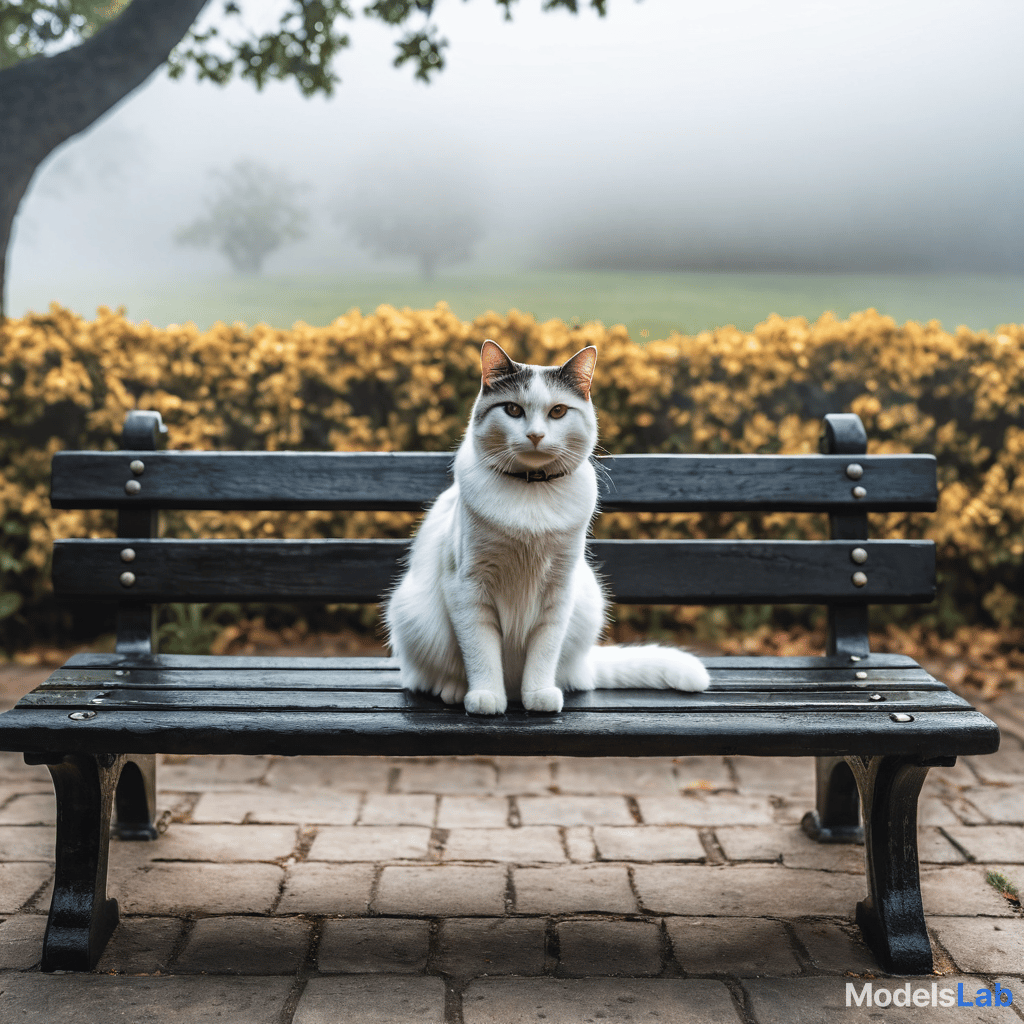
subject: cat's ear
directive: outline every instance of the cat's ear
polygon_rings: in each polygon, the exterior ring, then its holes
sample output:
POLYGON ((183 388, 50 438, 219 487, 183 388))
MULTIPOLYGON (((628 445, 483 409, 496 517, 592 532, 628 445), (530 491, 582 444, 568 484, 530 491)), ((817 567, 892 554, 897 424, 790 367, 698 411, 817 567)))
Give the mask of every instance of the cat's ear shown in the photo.
POLYGON ((581 393, 585 400, 589 401, 592 381, 597 359, 597 349, 592 346, 588 346, 575 354, 559 368, 559 374, 568 381, 573 388, 581 393))
POLYGON ((498 380, 515 372, 515 365, 513 361, 494 341, 489 339, 484 342, 481 351, 482 383, 484 388, 491 387, 498 380))

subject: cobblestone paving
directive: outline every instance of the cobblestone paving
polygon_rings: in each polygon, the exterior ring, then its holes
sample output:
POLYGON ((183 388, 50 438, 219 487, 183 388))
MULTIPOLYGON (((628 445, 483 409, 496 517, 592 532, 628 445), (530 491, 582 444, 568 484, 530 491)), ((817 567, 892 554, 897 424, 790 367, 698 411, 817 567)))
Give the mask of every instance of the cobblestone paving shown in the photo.
POLYGON ((1001 753, 930 773, 921 809, 922 888, 936 956, 936 976, 909 981, 884 975, 860 939, 851 916, 865 889, 860 848, 817 846, 799 831, 799 817, 813 802, 813 762, 806 759, 705 758, 641 759, 163 758, 159 771, 160 840, 111 844, 109 890, 121 902, 122 922, 92 975, 42 975, 38 963, 52 876, 53 803, 47 771, 0 753, 0 1022, 165 1022, 236 1024, 515 1024, 519 1022, 723 1022, 743 1023, 1017 1021, 1024 1019, 1024 914, 985 880, 993 869, 1024 889, 1024 694, 983 707, 1004 729, 1001 753), (845 1006, 847 983, 860 993, 867 983, 895 994, 895 1006, 845 1006), (935 983, 972 1005, 915 1007, 911 995, 935 983), (1003 1005, 985 1006, 981 991, 1003 992, 1003 1005))

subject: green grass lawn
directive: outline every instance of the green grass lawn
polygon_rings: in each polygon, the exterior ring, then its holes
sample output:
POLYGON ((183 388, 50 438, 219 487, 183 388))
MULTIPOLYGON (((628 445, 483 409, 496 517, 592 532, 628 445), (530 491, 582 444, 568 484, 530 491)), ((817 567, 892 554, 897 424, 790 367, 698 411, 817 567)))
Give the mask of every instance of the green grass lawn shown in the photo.
MULTIPOLYGON (((503 313, 513 308, 532 313, 540 320, 559 318, 568 322, 598 320, 607 325, 624 322, 634 337, 664 338, 672 329, 691 334, 730 322, 746 330, 773 313, 815 319, 829 309, 841 318, 871 306, 899 321, 939 319, 948 330, 964 324, 973 329, 991 329, 1002 323, 1024 322, 1024 277, 969 275, 837 275, 577 272, 513 272, 503 275, 444 275, 429 284, 413 276, 292 274, 254 278, 224 277, 125 288, 122 294, 109 296, 109 285, 54 297, 90 317, 98 304, 125 305, 132 321, 148 320, 157 326, 192 321, 203 329, 219 320, 290 327, 297 320, 322 326, 356 306, 367 314, 383 303, 427 309, 443 299, 461 319, 469 320, 491 309, 503 313)), ((33 308, 44 308, 49 300, 40 296, 33 308)))

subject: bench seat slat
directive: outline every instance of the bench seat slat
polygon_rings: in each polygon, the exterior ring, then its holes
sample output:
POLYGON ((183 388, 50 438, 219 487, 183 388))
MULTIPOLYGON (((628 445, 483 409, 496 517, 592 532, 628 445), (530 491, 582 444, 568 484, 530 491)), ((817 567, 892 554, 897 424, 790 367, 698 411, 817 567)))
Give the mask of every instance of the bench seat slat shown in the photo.
MULTIPOLYGON (((212 669, 134 668, 117 677, 111 668, 78 669, 60 668, 36 689, 41 690, 103 689, 112 691, 169 688, 188 690, 237 689, 241 690, 346 689, 362 691, 397 690, 403 685, 397 668, 374 668, 371 663, 391 659, 366 659, 368 666, 343 670, 324 668, 291 669, 286 671, 263 668, 212 669)), ((868 671, 864 680, 857 680, 854 668, 808 669, 782 670, 769 664, 755 669, 722 668, 715 664, 716 659, 706 659, 716 689, 794 690, 799 688, 864 690, 869 689, 946 689, 922 668, 881 668, 868 671)))
MULTIPOLYGON (((935 544, 925 540, 827 541, 602 540, 589 542, 589 552, 615 599, 623 603, 819 603, 844 604, 928 602, 934 598, 935 544), (859 566, 849 557, 854 547, 865 548, 868 560, 859 566), (867 574, 867 585, 857 587, 852 580, 858 567, 867 574)), ((108 539, 60 540, 54 544, 53 583, 56 593, 69 598, 120 599, 156 602, 225 600, 375 602, 390 590, 400 573, 409 542, 400 540, 136 540, 108 539), (120 581, 126 566, 119 554, 128 545, 136 554, 129 567, 135 582, 128 588, 120 581)))
MULTIPOLYGON (((451 453, 301 452, 66 451, 54 454, 50 503, 56 508, 128 508, 140 506, 185 509, 421 510, 450 484, 451 453), (124 491, 127 480, 138 479, 142 489, 133 497, 124 491), (128 466, 136 458, 144 462, 144 472, 136 479, 128 466)), ((819 455, 779 456, 654 454, 609 456, 599 459, 601 507, 607 510, 682 511, 934 511, 937 502, 936 463, 932 455, 819 455), (855 499, 845 469, 854 460, 864 468, 865 498, 855 499)))
MULTIPOLYGON (((257 669, 270 669, 277 673, 316 670, 346 671, 350 670, 399 671, 398 660, 390 657, 339 656, 234 655, 186 654, 168 653, 146 654, 111 652, 80 652, 69 657, 60 670, 145 670, 175 669, 183 672, 216 670, 220 672, 247 671, 257 669)), ((874 657, 895 657, 888 655, 873 655, 874 657)), ((905 659, 908 665, 915 664, 909 659, 905 659)))
POLYGON ((373 714, 272 711, 209 712, 125 710, 70 724, 63 709, 25 708, 5 712, 0 733, 0 748, 10 750, 110 753, 377 755, 393 756, 510 755, 545 756, 663 756, 748 754, 769 756, 912 755, 928 758, 993 752, 998 746, 998 727, 974 710, 923 712, 904 724, 876 711, 812 711, 796 715, 763 708, 753 712, 657 713, 578 711, 549 716, 512 712, 495 720, 471 717, 459 712, 373 714))
MULTIPOLYGON (((271 669, 276 673, 293 671, 369 669, 398 671, 398 660, 387 657, 334 657, 263 655, 148 654, 144 655, 112 652, 81 652, 71 656, 64 664, 63 669, 101 669, 122 670, 171 668, 184 671, 246 671, 256 669, 271 669)), ((730 670, 777 671, 787 673, 805 670, 893 669, 925 671, 908 655, 874 652, 861 658, 853 666, 849 657, 809 656, 770 656, 730 655, 709 657, 703 659, 712 671, 730 670)))
MULTIPOLYGON (((205 712, 214 710, 249 711, 255 706, 270 709, 376 712, 411 711, 425 713, 447 712, 447 707, 437 699, 403 690, 303 689, 217 689, 183 690, 174 688, 113 690, 84 688, 58 689, 52 687, 35 691, 19 700, 17 708, 46 707, 94 711, 103 714, 123 708, 205 712)), ((697 715, 723 711, 756 711, 760 706, 797 713, 830 708, 836 711, 876 709, 882 714, 896 711, 966 709, 970 705, 949 691, 891 690, 884 694, 862 689, 837 689, 829 691, 781 690, 749 689, 712 690, 698 694, 659 690, 607 690, 569 695, 566 702, 569 710, 686 710, 697 715), (882 701, 872 700, 872 694, 883 697, 882 701)))

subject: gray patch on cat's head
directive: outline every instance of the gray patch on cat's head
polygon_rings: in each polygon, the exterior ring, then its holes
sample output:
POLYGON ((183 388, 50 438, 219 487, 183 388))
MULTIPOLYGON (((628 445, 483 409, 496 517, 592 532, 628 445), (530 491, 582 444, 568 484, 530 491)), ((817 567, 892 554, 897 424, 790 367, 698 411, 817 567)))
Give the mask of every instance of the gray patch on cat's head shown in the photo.
POLYGON ((528 365, 510 361, 508 365, 508 371, 499 375, 491 377, 489 384, 482 381, 481 394, 487 396, 499 396, 523 392, 529 388, 535 369, 528 365))
POLYGON ((511 372, 492 378, 490 384, 481 386, 481 390, 475 405, 473 419, 479 425, 492 409, 503 406, 509 402, 523 403, 535 377, 536 368, 523 364, 515 363, 511 372))
POLYGON ((583 401, 589 400, 589 395, 580 377, 569 368, 564 365, 557 367, 544 368, 539 372, 552 389, 559 389, 569 392, 583 401))
POLYGON ((563 391, 589 403, 596 349, 592 346, 584 348, 558 367, 544 367, 515 362, 495 341, 487 338, 481 350, 482 371, 481 397, 503 397, 515 394, 523 394, 528 390, 535 375, 543 381, 551 391, 563 391))
POLYGON ((587 382, 576 373, 571 366, 543 367, 512 362, 509 366, 509 372, 491 378, 491 383, 481 385, 481 397, 513 397, 525 394, 529 389, 535 374, 553 391, 562 391, 574 396, 582 401, 589 401, 587 382))

